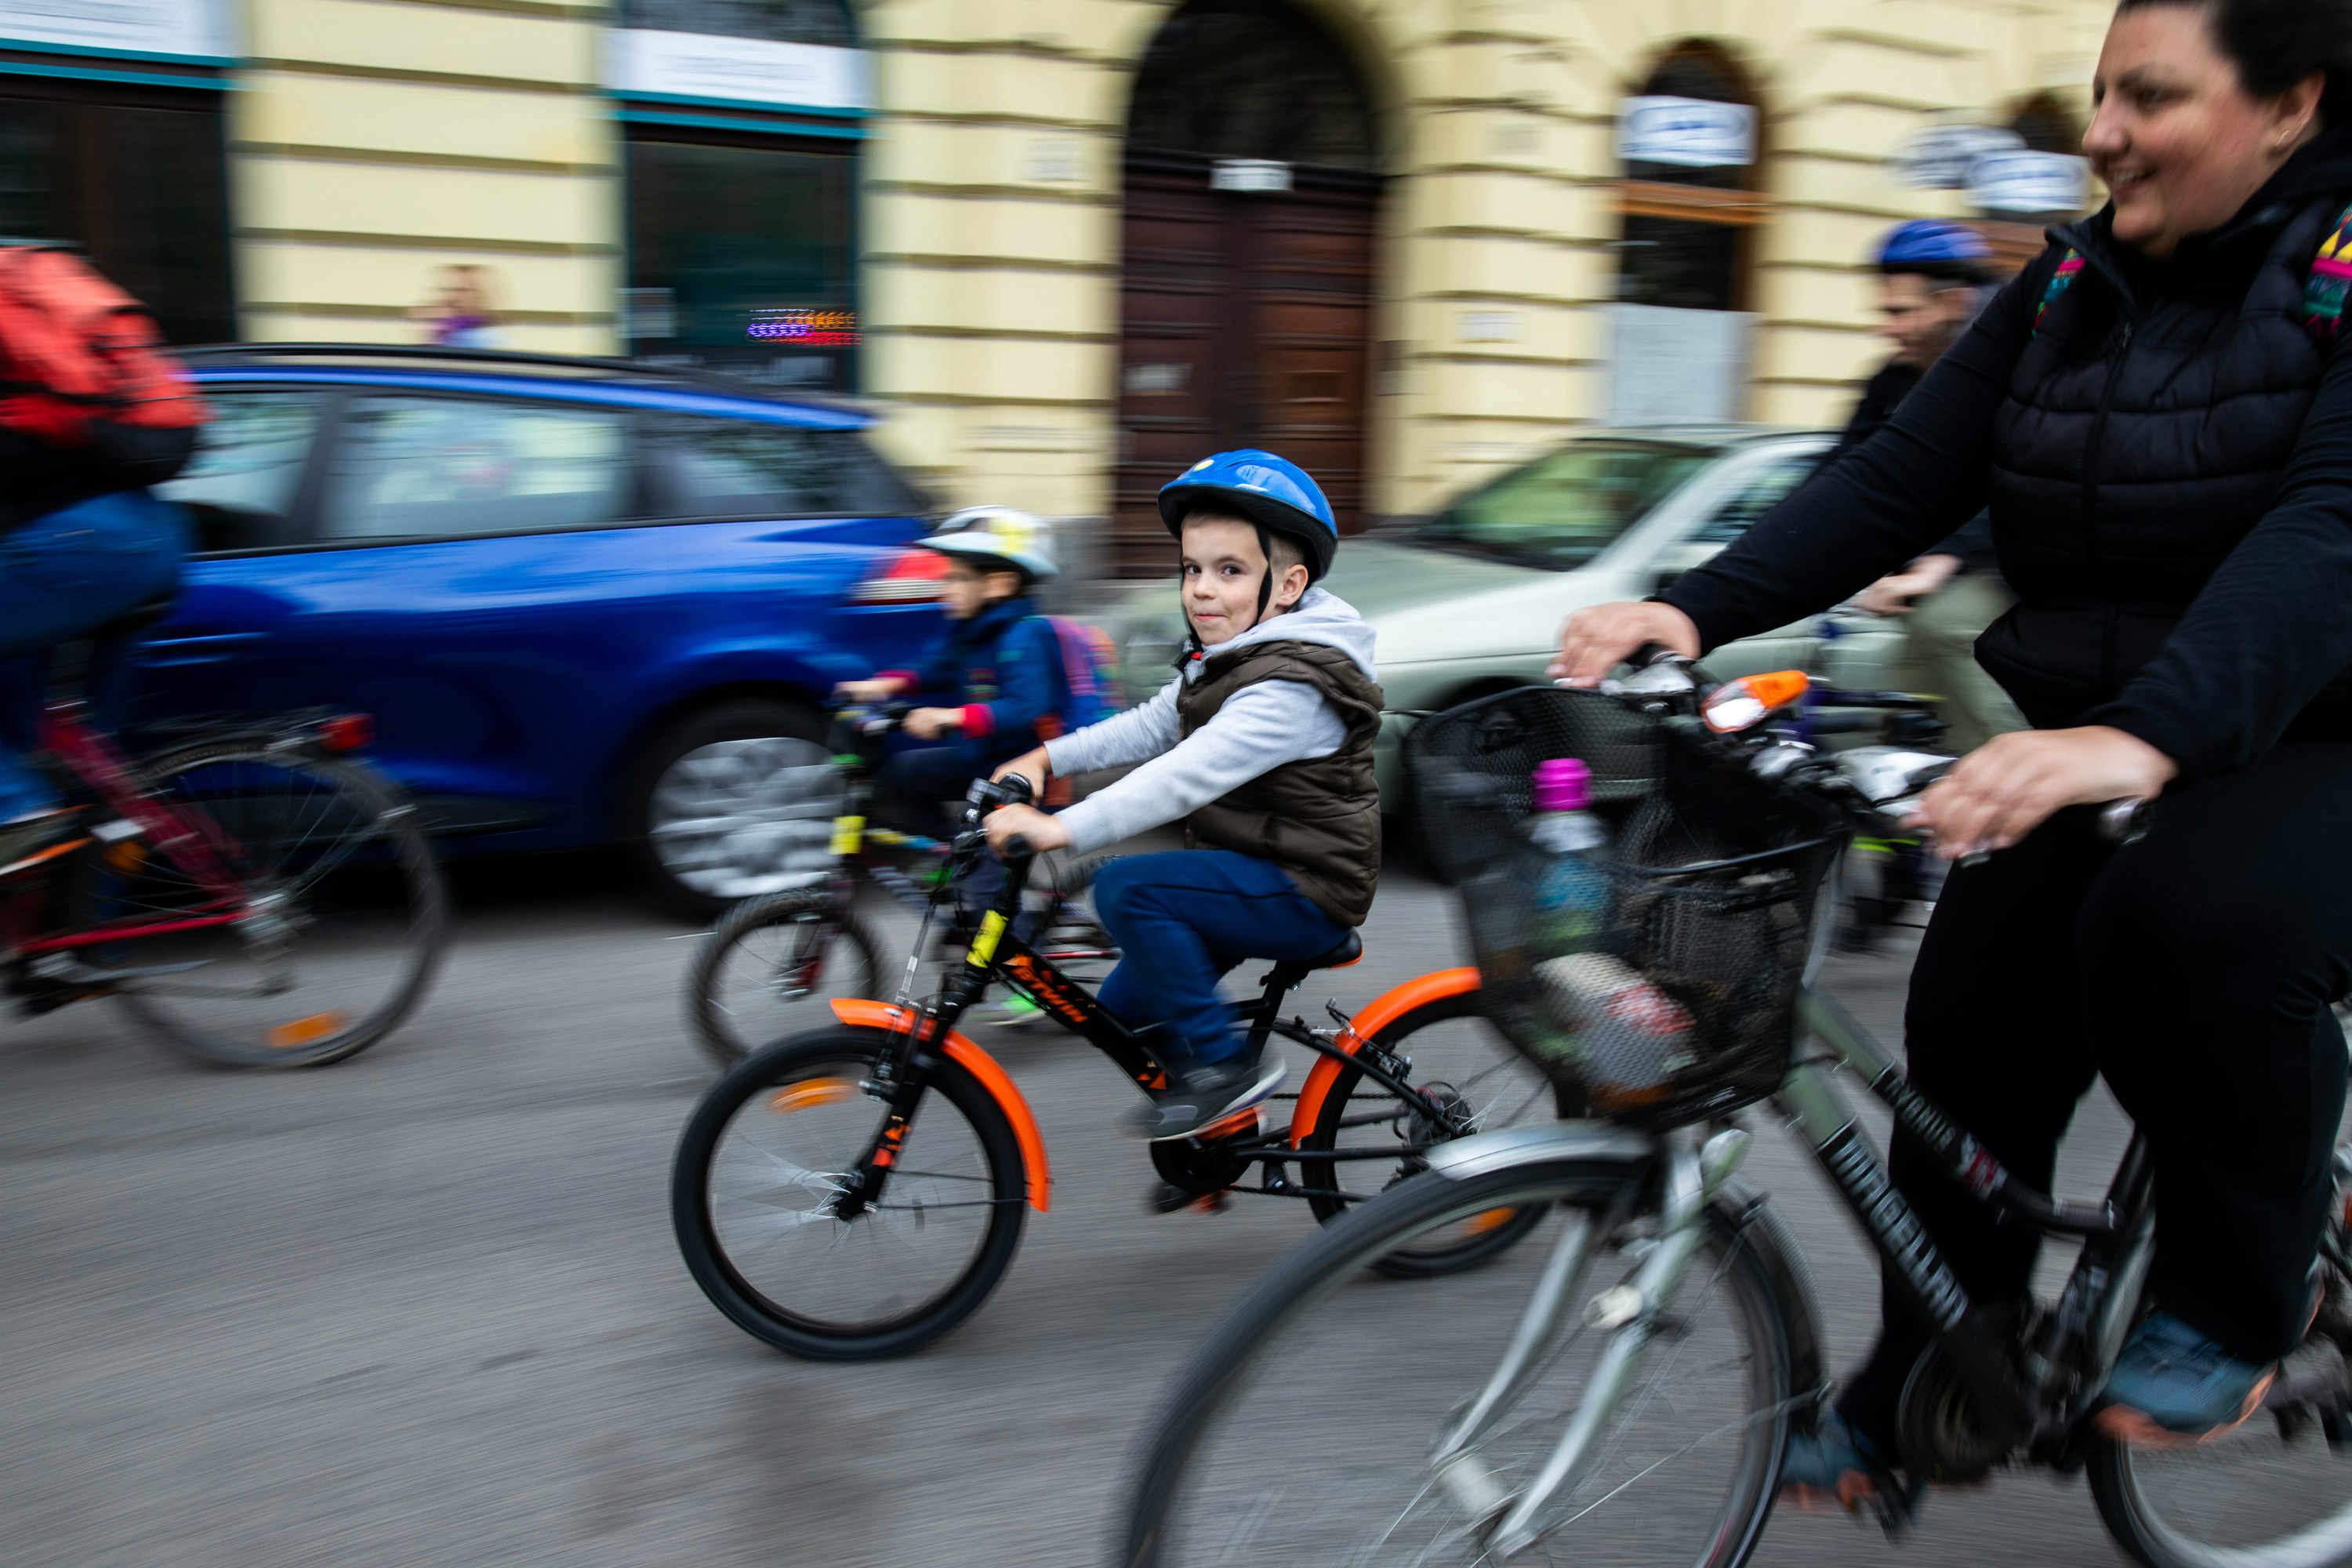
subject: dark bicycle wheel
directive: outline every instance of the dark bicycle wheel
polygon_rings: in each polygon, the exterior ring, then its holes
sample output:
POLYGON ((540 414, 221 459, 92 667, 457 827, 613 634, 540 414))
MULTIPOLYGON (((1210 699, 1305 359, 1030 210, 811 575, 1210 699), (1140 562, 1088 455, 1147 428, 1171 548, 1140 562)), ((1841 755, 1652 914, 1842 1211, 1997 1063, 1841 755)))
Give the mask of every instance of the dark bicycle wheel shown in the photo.
POLYGON ((697 952, 688 982, 688 1014, 697 1041, 721 1068, 730 1067, 761 1044, 834 1023, 829 1005, 833 999, 877 997, 883 968, 874 937, 848 909, 837 904, 829 889, 811 888, 743 900, 729 910, 697 952))
MULTIPOLYGON (((1437 999, 1406 1014, 1375 1035, 1375 1043, 1411 1061, 1410 1085, 1433 1095, 1473 1133, 1549 1121, 1568 1113, 1552 1084, 1483 1017, 1475 993, 1437 999)), ((1447 1125, 1424 1104, 1410 1104, 1359 1069, 1341 1070, 1300 1145, 1306 1150, 1360 1149, 1379 1139, 1402 1146, 1423 1145, 1447 1136, 1447 1125)), ((1373 1267, 1396 1278, 1423 1278, 1456 1272, 1487 1264, 1523 1239, 1542 1219, 1541 1207, 1484 1210, 1381 1254, 1373 1267)), ((1301 1161, 1301 1181, 1307 1188, 1360 1193, 1366 1199, 1426 1168, 1419 1155, 1401 1152, 1392 1160, 1301 1161)), ((1310 1195, 1308 1203, 1318 1218, 1328 1224, 1355 1205, 1349 1199, 1310 1195)))
MULTIPOLYGON (((2145 1568, 2324 1568, 2352 1562, 2352 1466, 2346 1461, 2352 1433, 2352 1279, 2341 1264, 2352 1237, 2340 1189, 2329 1226, 2333 1245, 2320 1260, 2321 1300, 2303 1343, 2284 1361, 2263 1406, 2235 1429, 2205 1441, 2166 1449, 2129 1447, 2102 1439, 2091 1455, 2087 1476, 2100 1516, 2119 1545, 2145 1568)), ((2347 1172, 2352 1146, 2339 1147, 2336 1169, 2347 1172)))
POLYGON ((210 853, 238 891, 226 897, 198 870, 199 849, 176 849, 131 836, 83 857, 67 903, 80 928, 192 921, 185 929, 80 950, 92 984, 120 997, 131 1015, 169 1046, 205 1062, 236 1067, 300 1068, 340 1062, 383 1038, 408 1015, 427 988, 446 939, 446 903, 438 868, 414 808, 398 788, 364 763, 349 758, 307 757, 251 739, 197 743, 142 762, 135 775, 141 788, 176 811, 212 824, 210 853))
POLYGON ((894 1163, 881 1199, 845 1221, 833 1213, 844 1175, 862 1156, 887 1113, 869 1088, 874 1066, 892 1039, 877 1029, 836 1026, 780 1041, 744 1058, 707 1092, 686 1126, 673 1165, 672 1215, 678 1244, 694 1279, 721 1312, 755 1338, 805 1359, 857 1360, 904 1354, 949 1331, 979 1307, 1010 1265, 1024 1226, 1026 1171, 1010 1120, 981 1084, 951 1061, 940 1065, 894 1163))

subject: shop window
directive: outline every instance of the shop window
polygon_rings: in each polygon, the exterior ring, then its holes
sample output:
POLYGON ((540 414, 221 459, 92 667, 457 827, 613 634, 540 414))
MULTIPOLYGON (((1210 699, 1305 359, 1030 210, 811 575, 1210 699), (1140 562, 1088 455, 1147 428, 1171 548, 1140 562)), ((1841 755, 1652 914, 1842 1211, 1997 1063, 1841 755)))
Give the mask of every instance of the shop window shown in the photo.
POLYGON ((221 125, 215 92, 123 89, 106 94, 115 101, 91 101, 77 85, 16 77, 0 100, 0 234, 11 238, 70 242, 110 279, 153 310, 168 341, 182 343, 226 342, 236 337, 229 266, 221 125))
POLYGON ((786 385, 839 389, 854 387, 857 339, 852 237, 854 157, 752 133, 732 137, 692 128, 630 124, 627 154, 630 229, 629 331, 633 353, 727 368, 786 385))
POLYGON ((1192 0, 1159 28, 1139 71, 1130 114, 1129 145, 1134 148, 1362 170, 1374 166, 1373 120, 1360 78, 1324 30, 1297 10, 1258 0, 1192 0))
MULTIPOLYGON (((1767 216, 1768 205, 1757 188, 1759 163, 1752 132, 1744 155, 1724 151, 1702 154, 1715 161, 1693 163, 1629 157, 1622 169, 1619 296, 1629 304, 1727 311, 1745 309, 1752 231, 1767 216)), ((1716 45, 1692 41, 1669 51, 1641 87, 1638 98, 1685 100, 1746 109, 1758 122, 1756 97, 1738 64, 1716 45)))
POLYGON ((2042 94, 2025 100, 2012 116, 2010 128, 2018 134, 2028 151, 2081 156, 2083 132, 2067 106, 2053 95, 2042 94))

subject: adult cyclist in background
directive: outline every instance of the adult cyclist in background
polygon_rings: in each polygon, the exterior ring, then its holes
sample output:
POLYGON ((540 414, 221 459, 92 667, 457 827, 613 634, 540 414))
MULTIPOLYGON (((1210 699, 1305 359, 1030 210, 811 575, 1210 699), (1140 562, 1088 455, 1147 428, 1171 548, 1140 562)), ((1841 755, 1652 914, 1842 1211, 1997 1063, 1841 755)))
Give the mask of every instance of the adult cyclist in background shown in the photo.
MULTIPOLYGON (((2086 151, 2113 200, 2068 228, 1994 300, 1875 434, 1653 603, 1593 607, 1569 619, 1554 674, 1587 685, 1647 642, 1692 655, 1840 602, 1922 552, 1985 506, 2017 604, 1978 641, 1978 657, 2035 725, 1976 750, 1927 793, 1919 817, 1948 858, 1990 853, 1951 872, 1916 958, 1906 1017, 1911 1076, 2026 1184, 2048 1188, 2057 1142, 2096 1071, 2150 1141, 2162 1218, 2150 1282, 2156 1308, 2126 1341, 2094 1418, 2125 1442, 2192 1441, 2244 1419, 2307 1324, 2347 1080, 2346 1041, 2329 1008, 2352 976, 2352 353, 2337 342, 2342 281, 2313 265, 2352 219, 2352 0, 2123 0, 2098 58, 2086 151), (2096 803, 2160 795, 2144 840, 2116 850, 2095 833, 2096 803)), ((1790 1445, 1783 1487, 1853 1500, 1895 1480, 1898 1396, 1929 1335, 1912 1306, 1889 1293, 1880 1341, 1833 1410, 1790 1445)), ((2039 1237, 1971 1205, 1915 1141, 1896 1135, 1892 1173, 1972 1296, 2023 1297, 2039 1237)))
MULTIPOLYGON (((1887 681, 1901 689, 1936 695, 1952 751, 1965 753, 1998 734, 2025 727, 2013 703, 1973 658, 1973 641, 2015 601, 1998 573, 1988 517, 1982 512, 1906 566, 1865 588, 1853 603, 1874 615, 1906 617, 1901 651, 1887 681)), ((1895 353, 1867 384, 1829 462, 1861 446, 1891 418, 1896 406, 1972 321, 1990 296, 1990 247, 1975 229, 1955 223, 1922 219, 1900 226, 1883 242, 1878 254, 1880 334, 1894 342, 1895 353)))

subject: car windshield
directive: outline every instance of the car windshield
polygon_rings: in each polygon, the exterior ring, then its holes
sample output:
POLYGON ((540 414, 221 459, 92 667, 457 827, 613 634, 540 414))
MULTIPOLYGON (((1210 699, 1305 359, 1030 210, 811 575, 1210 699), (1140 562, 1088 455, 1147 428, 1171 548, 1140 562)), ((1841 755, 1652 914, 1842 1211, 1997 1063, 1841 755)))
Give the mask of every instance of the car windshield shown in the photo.
POLYGON ((1717 455, 1708 448, 1648 442, 1589 439, 1575 441, 1486 485, 1419 528, 1412 535, 1417 542, 1549 570, 1570 570, 1591 561, 1717 455))

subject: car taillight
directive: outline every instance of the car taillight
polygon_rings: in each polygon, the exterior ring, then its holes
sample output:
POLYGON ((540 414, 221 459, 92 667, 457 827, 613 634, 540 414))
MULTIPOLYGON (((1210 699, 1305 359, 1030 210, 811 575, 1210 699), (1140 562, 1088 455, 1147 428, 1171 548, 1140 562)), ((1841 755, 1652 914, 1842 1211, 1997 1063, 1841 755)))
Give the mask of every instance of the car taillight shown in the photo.
POLYGON ((318 725, 317 733, 321 746, 330 752, 341 753, 357 751, 370 744, 375 737, 372 715, 364 713, 343 713, 324 720, 318 725))
POLYGON ((941 584, 950 566, 946 556, 926 550, 910 550, 900 552, 884 567, 866 578, 852 590, 848 602, 855 604, 908 604, 938 602, 942 598, 941 584))

